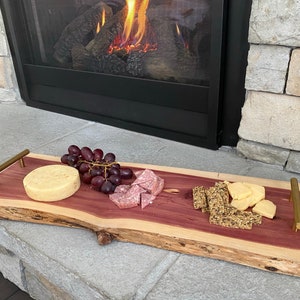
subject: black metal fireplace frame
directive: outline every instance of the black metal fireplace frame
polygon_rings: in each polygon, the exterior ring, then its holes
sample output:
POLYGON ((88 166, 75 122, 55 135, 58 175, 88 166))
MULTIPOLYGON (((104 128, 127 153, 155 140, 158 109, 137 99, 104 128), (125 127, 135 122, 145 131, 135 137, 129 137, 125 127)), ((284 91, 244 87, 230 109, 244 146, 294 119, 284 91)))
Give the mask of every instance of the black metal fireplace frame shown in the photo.
POLYGON ((237 140, 237 129, 240 118, 240 109, 244 99, 244 75, 246 62, 248 21, 250 13, 251 1, 238 1, 234 4, 230 1, 212 0, 213 9, 216 13, 213 18, 212 25, 213 34, 211 42, 211 57, 219 57, 211 60, 210 86, 199 86, 133 78, 57 68, 32 64, 31 48, 32 34, 28 29, 28 19, 26 19, 22 0, 1 0, 0 2, 16 72, 21 95, 27 105, 47 110, 66 114, 132 130, 209 148, 215 149, 222 145, 234 145, 237 140))

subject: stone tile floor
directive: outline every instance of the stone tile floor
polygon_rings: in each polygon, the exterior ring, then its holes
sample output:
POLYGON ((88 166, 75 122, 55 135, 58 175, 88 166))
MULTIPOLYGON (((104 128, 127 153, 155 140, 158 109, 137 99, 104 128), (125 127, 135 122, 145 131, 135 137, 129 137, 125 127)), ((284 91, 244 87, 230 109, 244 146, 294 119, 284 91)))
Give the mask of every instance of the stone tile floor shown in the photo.
MULTIPOLYGON (((56 287, 56 292, 80 300, 85 299, 131 299, 162 300, 185 299, 189 300, 210 299, 265 299, 280 300, 286 298, 298 300, 300 293, 300 283, 299 278, 272 273, 213 259, 182 254, 146 246, 127 243, 115 242, 105 247, 99 247, 94 233, 80 229, 58 227, 0 220, 0 258, 0 269, 4 275, 20 287, 25 284, 33 299, 53 299, 53 288, 56 287)), ((116 153, 120 161, 154 164, 216 172, 284 180, 296 177, 300 180, 300 174, 286 172, 279 167, 251 161, 237 155, 233 148, 222 147, 219 151, 214 151, 128 131, 97 123, 30 108, 20 104, 0 104, 1 115, 0 122, 0 162, 28 147, 31 152, 61 156, 70 144, 76 144, 93 148, 103 145, 104 150, 116 153)), ((55 299, 70 299, 62 296, 55 299)))

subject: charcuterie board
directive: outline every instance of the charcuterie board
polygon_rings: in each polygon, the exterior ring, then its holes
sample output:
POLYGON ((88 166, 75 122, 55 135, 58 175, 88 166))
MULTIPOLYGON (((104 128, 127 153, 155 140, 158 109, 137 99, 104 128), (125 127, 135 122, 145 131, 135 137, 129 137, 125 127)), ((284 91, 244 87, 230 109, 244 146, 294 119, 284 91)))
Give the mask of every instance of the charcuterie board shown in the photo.
POLYGON ((164 189, 158 196, 152 204, 143 209, 139 207, 127 209, 119 209, 106 195, 93 190, 87 184, 82 184, 79 190, 72 196, 64 200, 48 203, 31 200, 25 193, 22 182, 25 175, 37 167, 59 163, 59 157, 34 154, 30 154, 24 158, 25 167, 21 167, 17 162, 8 167, 0 173, 0 218, 4 219, 72 227, 80 227, 92 230, 96 233, 100 244, 105 244, 115 240, 147 245, 183 253, 219 259, 278 273, 300 276, 300 233, 292 230, 294 217, 293 204, 289 201, 290 193, 290 183, 265 179, 185 169, 142 164, 126 163, 120 164, 130 166, 133 170, 150 169, 165 180, 164 189), (207 214, 193 208, 192 197, 192 188, 198 185, 206 187, 213 186, 216 181, 244 181, 263 185, 266 190, 266 197, 277 205, 276 217, 272 219, 263 218, 262 224, 254 226, 251 230, 235 229, 214 225, 209 223, 207 214))

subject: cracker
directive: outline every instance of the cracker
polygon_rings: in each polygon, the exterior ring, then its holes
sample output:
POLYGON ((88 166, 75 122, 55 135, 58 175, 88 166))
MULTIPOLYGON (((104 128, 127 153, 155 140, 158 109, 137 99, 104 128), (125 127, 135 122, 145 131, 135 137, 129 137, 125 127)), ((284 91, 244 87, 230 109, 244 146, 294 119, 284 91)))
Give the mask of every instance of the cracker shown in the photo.
POLYGON ((193 189, 193 201, 195 209, 200 209, 204 212, 210 212, 209 223, 217 225, 231 228, 246 229, 252 229, 252 225, 258 225, 262 223, 262 216, 256 213, 249 211, 241 211, 230 205, 230 200, 229 193, 226 182, 217 182, 214 186, 206 189, 202 186, 198 186, 193 189))
POLYGON ((193 188, 193 204, 195 209, 201 209, 203 213, 204 212, 208 211, 208 205, 205 190, 206 189, 202 186, 197 186, 193 188))

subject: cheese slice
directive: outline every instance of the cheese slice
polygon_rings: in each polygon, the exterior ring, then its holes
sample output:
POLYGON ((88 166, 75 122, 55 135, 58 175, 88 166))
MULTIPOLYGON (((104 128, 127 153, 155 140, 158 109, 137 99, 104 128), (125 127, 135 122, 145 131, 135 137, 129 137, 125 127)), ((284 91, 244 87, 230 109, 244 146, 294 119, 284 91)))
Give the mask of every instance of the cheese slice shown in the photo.
POLYGON ((40 167, 32 171, 24 177, 23 181, 23 185, 26 193, 31 199, 41 201, 58 201, 69 197, 75 193, 80 187, 80 178, 78 170, 72 167, 64 165, 49 165, 47 166, 40 167))
POLYGON ((264 199, 259 202, 253 207, 252 211, 257 213, 263 216, 268 218, 273 219, 276 213, 276 206, 272 201, 264 199))
POLYGON ((249 196, 251 199, 250 203, 249 201, 249 206, 253 206, 260 201, 264 199, 265 199, 265 188, 262 186, 255 184, 243 182, 243 184, 250 188, 252 192, 253 193, 249 196))
POLYGON ((242 211, 246 210, 249 206, 249 204, 252 200, 252 196, 250 196, 246 198, 240 200, 234 199, 231 201, 231 205, 237 209, 242 211))
POLYGON ((246 198, 252 194, 252 192, 250 188, 245 185, 241 182, 235 182, 233 183, 229 183, 227 186, 230 194, 233 199, 240 200, 246 198))

